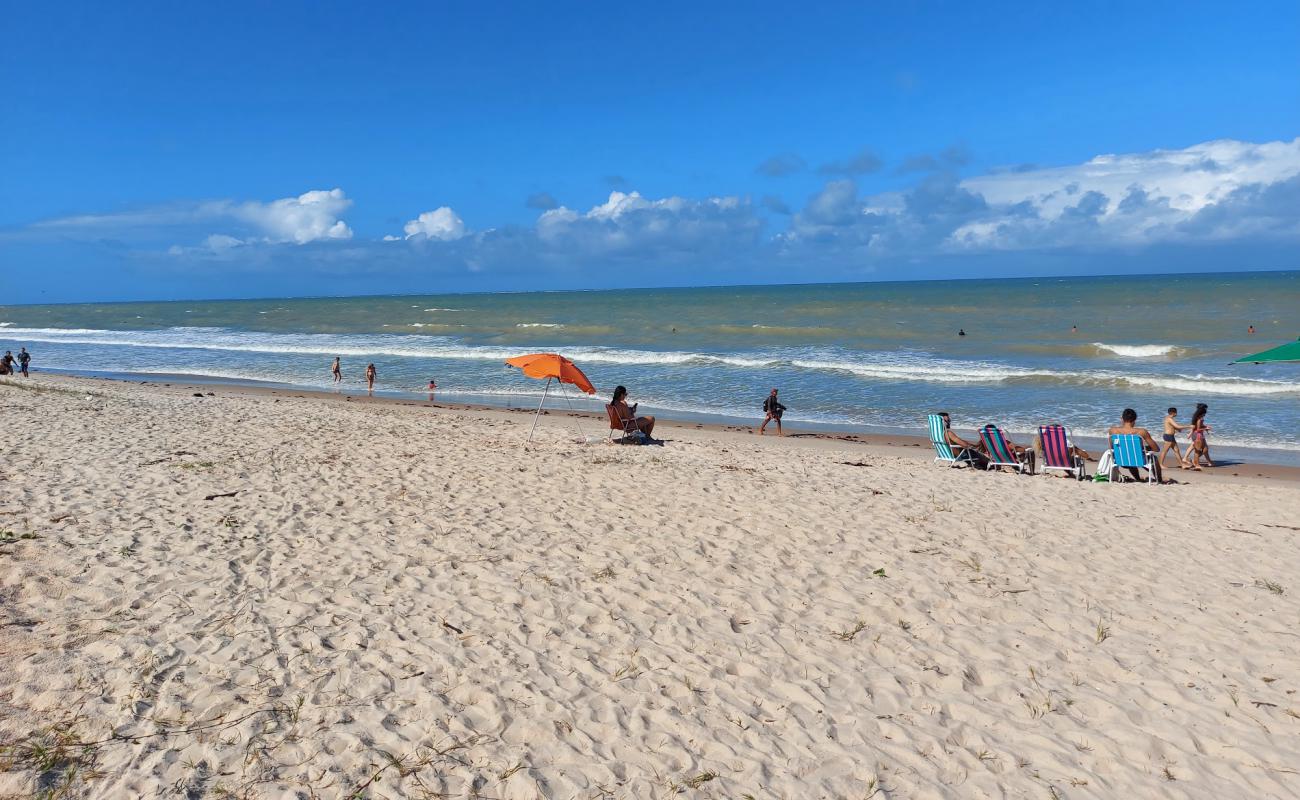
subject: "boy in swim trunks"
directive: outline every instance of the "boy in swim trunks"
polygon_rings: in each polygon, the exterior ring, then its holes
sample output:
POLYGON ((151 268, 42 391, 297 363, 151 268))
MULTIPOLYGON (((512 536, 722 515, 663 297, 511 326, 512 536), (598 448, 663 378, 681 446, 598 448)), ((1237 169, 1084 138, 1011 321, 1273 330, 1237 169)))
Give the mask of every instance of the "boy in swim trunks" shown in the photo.
POLYGON ((1179 451, 1176 441, 1176 434, 1188 427, 1176 422, 1177 411, 1176 407, 1170 407, 1164 421, 1163 444, 1159 456, 1160 463, 1163 468, 1165 455, 1172 450, 1179 463, 1180 468, 1187 468, 1179 451))

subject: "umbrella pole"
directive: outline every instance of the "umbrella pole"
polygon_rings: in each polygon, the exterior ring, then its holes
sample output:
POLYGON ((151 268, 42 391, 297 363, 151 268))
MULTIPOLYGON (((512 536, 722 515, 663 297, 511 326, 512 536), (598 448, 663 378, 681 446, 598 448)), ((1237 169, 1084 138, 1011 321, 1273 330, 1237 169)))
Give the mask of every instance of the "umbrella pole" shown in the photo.
POLYGON ((552 379, 549 377, 542 398, 535 416, 534 423, 532 427, 527 441, 530 443, 532 438, 544 404, 552 379))
MULTIPOLYGON (((584 445, 586 442, 585 437, 577 417, 573 417, 578 436, 584 445)), ((563 389, 563 382, 561 380, 560 389, 568 407, 571 412, 575 410, 567 394, 567 391, 563 389)))

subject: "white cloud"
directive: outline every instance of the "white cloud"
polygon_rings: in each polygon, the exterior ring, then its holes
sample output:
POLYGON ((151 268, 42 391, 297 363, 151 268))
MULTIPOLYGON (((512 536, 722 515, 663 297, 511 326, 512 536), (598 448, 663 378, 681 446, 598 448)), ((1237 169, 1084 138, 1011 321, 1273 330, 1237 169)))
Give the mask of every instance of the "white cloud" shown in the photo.
POLYGON ((691 199, 674 196, 658 199, 645 198, 638 192, 611 191, 607 201, 581 213, 563 206, 544 212, 537 221, 535 232, 540 242, 555 251, 591 254, 638 253, 699 250, 712 251, 741 243, 751 244, 756 241, 762 225, 749 202, 733 196, 691 199))
POLYGON ((340 188, 309 191, 295 198, 285 198, 266 203, 253 201, 228 205, 228 214, 267 233, 266 242, 292 242, 300 244, 323 240, 348 240, 354 235, 348 225, 339 216, 352 204, 340 188))
POLYGON ((1244 218, 1211 226, 1195 224, 1203 212, 1239 206, 1240 194, 1280 184, 1300 176, 1300 140, 1254 144, 1230 140, 1212 141, 1177 150, 1157 150, 1144 153, 1098 156, 1080 165, 997 173, 963 180, 961 187, 984 198, 992 212, 953 230, 948 244, 958 247, 1013 248, 1086 244, 1092 246, 1153 244, 1160 241, 1232 238, 1260 228, 1244 218))
POLYGON ((444 206, 435 210, 422 213, 414 220, 407 222, 403 229, 407 238, 422 237, 444 241, 453 241, 462 238, 468 234, 468 230, 462 219, 449 207, 444 206))
POLYGON ((859 197, 854 183, 844 180, 828 182, 792 219, 789 229, 778 237, 785 247, 800 246, 806 254, 833 257, 848 250, 878 256, 918 256, 982 251, 1135 248, 1161 244, 1300 236, 1300 138, 1289 142, 1253 143, 1225 140, 1209 142, 1182 149, 1099 156, 1079 165, 1002 171, 961 180, 946 172, 932 172, 909 190, 859 197))

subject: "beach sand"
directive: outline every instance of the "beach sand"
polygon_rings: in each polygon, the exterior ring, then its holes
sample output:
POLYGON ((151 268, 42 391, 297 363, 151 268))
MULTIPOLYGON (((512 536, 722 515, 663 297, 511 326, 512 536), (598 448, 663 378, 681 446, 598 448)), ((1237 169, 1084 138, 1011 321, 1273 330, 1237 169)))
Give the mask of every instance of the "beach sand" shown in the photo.
POLYGON ((1300 483, 1218 476, 1176 486, 1110 485, 940 468, 919 448, 889 448, 836 439, 762 437, 690 426, 661 428, 662 448, 577 443, 572 418, 544 416, 534 445, 524 448, 530 414, 256 393, 45 377, 0 383, 0 419, 6 432, 0 490, 0 796, 63 789, 71 797, 897 798, 984 797, 1293 797, 1300 794, 1300 483))

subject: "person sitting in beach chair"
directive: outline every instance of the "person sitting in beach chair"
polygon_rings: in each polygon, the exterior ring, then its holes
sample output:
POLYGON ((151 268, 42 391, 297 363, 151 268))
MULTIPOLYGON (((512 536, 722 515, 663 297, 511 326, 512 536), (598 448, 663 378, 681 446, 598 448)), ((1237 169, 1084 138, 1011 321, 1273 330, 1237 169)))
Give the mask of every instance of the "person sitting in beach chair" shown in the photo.
POLYGON ((651 439, 656 419, 652 416, 636 416, 637 403, 630 406, 626 403, 627 389, 620 384, 614 391, 611 402, 610 407, 620 422, 620 426, 629 423, 647 439, 651 439))
POLYGON ((1137 427, 1136 422, 1138 418, 1136 411, 1126 407, 1122 412, 1120 425, 1111 427, 1108 431, 1111 441, 1111 463, 1115 465, 1113 472, 1116 476, 1120 467, 1126 467, 1134 480, 1141 480, 1138 470, 1144 467, 1148 470, 1148 482, 1163 483, 1159 460, 1157 456, 1159 445, 1145 428, 1137 427), (1136 437, 1143 452, 1129 452, 1128 444, 1133 440, 1128 437, 1136 437))
POLYGON ((1033 450, 1013 443, 996 425, 989 423, 979 430, 984 452, 988 460, 985 468, 990 470, 996 467, 1013 467, 1021 474, 1034 474, 1035 454, 1033 450))
POLYGON ((622 418, 613 403, 605 405, 609 421, 610 432, 609 437, 612 441, 614 432, 618 431, 620 435, 616 441, 620 444, 631 443, 641 443, 645 437, 637 427, 635 419, 630 417, 622 418))
POLYGON ((950 417, 947 412, 938 412, 927 417, 932 443, 936 452, 936 462, 942 462, 953 466, 963 463, 983 468, 987 460, 979 444, 969 442, 952 431, 950 417))
POLYGON ((1087 475, 1086 462, 1093 459, 1090 454, 1073 444, 1068 431, 1062 424, 1040 425, 1035 442, 1037 452, 1041 454, 1042 468, 1045 473, 1052 470, 1058 470, 1074 477, 1079 480, 1084 480, 1087 475))

